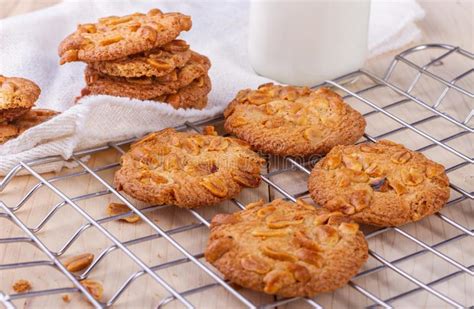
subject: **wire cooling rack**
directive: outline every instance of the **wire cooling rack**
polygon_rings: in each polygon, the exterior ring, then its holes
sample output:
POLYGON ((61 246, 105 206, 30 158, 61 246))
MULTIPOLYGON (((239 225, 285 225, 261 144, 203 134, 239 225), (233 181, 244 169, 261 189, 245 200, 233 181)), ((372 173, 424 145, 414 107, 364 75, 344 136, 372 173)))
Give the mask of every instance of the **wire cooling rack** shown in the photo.
MULTIPOLYGON (((137 288, 152 296, 151 305, 161 307, 167 306, 190 307, 210 305, 218 307, 220 303, 252 308, 307 306, 317 308, 340 305, 350 306, 354 300, 359 305, 389 307, 423 298, 424 305, 464 307, 473 305, 474 290, 472 185, 473 141, 472 137, 474 54, 461 48, 442 44, 429 44, 412 48, 396 55, 382 78, 363 69, 324 83, 343 95, 346 101, 364 114, 368 123, 364 141, 374 141, 384 138, 395 140, 421 152, 444 164, 451 181, 451 199, 441 212, 419 222, 396 228, 364 229, 370 247, 368 264, 344 288, 309 299, 303 298, 282 299, 243 289, 228 282, 202 258, 212 214, 224 211, 236 211, 245 207, 241 196, 221 206, 193 210, 177 209, 173 207, 142 205, 117 192, 111 184, 113 172, 119 167, 118 158, 136 138, 77 152, 69 159, 80 167, 48 178, 35 171, 39 165, 61 161, 61 157, 50 157, 19 163, 0 183, 0 227, 9 225, 20 230, 21 236, 0 235, 0 270, 0 303, 10 309, 28 303, 48 304, 47 299, 60 297, 65 294, 78 295, 98 309, 118 304, 130 296, 130 290, 137 288), (88 230, 94 230, 97 246, 90 248, 96 254, 93 263, 80 274, 69 272, 62 263, 64 256, 74 255, 76 246, 87 247, 91 242, 87 238, 88 230), (6 280, 8 272, 33 274, 38 268, 44 286, 36 283, 33 290, 22 293, 10 293, 11 281, 6 280), (97 211, 98 206, 92 207, 87 202, 106 197, 125 204, 132 210, 126 214, 109 216, 97 211), (113 274, 116 279, 105 286, 106 292, 99 302, 79 282, 86 278, 108 279, 113 274), (21 253, 12 262, 7 259, 12 245, 32 247, 38 252, 31 260, 21 261, 21 253), (31 173, 33 181, 28 192, 16 192, 14 176, 21 171, 31 173), (30 208, 40 211, 40 203, 46 210, 40 221, 33 224, 23 214, 30 208), (133 213, 141 218, 140 228, 116 221, 133 213), (85 177, 95 184, 68 192, 76 180, 85 177), (104 152, 109 161, 81 161, 81 157, 104 152), (435 267, 429 268, 422 260, 429 255, 439 259, 435 267), (10 186, 18 201, 7 204, 4 197, 10 186), (55 199, 43 201, 34 198, 41 191, 48 191, 55 199), (48 240, 50 236, 64 240, 54 248, 48 240), (392 280, 397 280, 397 287, 383 288, 392 280), (138 246, 144 246, 145 250, 134 250, 138 246), (67 209, 70 215, 59 214, 67 209), (58 282, 57 286, 51 286, 50 281, 58 282), (115 276, 119 270, 126 275, 115 276), (137 230, 147 230, 142 235, 137 230), (437 232, 440 227, 446 232, 437 232)), ((293 201, 297 198, 307 198, 306 179, 317 158, 306 162, 290 158, 276 158, 267 156, 267 172, 261 176, 263 182, 259 189, 245 190, 248 202, 261 196, 268 200, 279 197, 293 201)), ((220 128, 223 120, 221 116, 212 119, 180 125, 177 129, 201 131, 202 126, 211 124, 220 128)), ((142 306, 141 297, 133 297, 124 306, 142 306)))

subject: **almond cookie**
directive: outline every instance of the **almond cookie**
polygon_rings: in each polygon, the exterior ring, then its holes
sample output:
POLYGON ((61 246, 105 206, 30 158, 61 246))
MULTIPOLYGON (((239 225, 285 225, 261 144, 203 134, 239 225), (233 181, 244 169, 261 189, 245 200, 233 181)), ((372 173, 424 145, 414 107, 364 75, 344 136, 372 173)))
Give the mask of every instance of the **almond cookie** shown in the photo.
POLYGON ((353 277, 368 258, 368 246, 363 234, 359 230, 358 224, 352 223, 339 212, 329 212, 299 201, 292 203, 279 199, 265 205, 262 201, 247 205, 246 209, 237 213, 216 215, 212 220, 210 237, 205 253, 205 258, 222 273, 226 279, 241 286, 255 290, 284 297, 312 297, 319 293, 331 291, 344 285, 353 277))
POLYGON ((136 55, 132 55, 119 60, 95 62, 89 63, 92 68, 106 75, 126 77, 140 77, 144 76, 149 77, 155 76, 158 77, 166 75, 178 68, 183 67, 190 59, 192 54, 187 43, 182 40, 175 40, 159 48, 136 55))
POLYGON ((131 146, 131 150, 122 157, 120 170, 116 172, 114 183, 118 190, 122 190, 129 195, 141 201, 157 204, 172 204, 180 207, 191 208, 215 204, 238 194, 242 187, 257 187, 260 182, 260 169, 264 161, 257 154, 250 150, 247 144, 237 139, 186 132, 179 132, 170 128, 149 135, 131 146))
POLYGON ((306 87, 280 86, 271 83, 262 85, 256 90, 249 89, 240 91, 224 112, 226 130, 249 143, 254 149, 281 156, 307 156, 326 153, 333 147, 340 144, 353 144, 363 135, 366 123, 361 114, 346 104, 338 94, 326 88, 322 88, 314 91, 306 87))
POLYGON ((0 124, 0 145, 11 139, 15 138, 30 128, 40 124, 50 119, 59 113, 51 110, 43 109, 34 109, 26 111, 27 112, 11 122, 7 123, 0 124))
POLYGON ((314 168, 309 179, 309 192, 316 203, 332 211, 340 211, 351 216, 356 222, 379 226, 397 226, 410 222, 419 220, 438 211, 445 205, 450 196, 449 181, 443 166, 426 158, 423 154, 406 149, 403 145, 398 144, 385 140, 374 143, 346 146, 338 146, 332 149, 314 168))
POLYGON ((134 98, 143 100, 147 100, 155 98, 165 94, 171 94, 176 93, 178 89, 187 86, 194 80, 207 73, 210 67, 210 62, 208 58, 193 52, 190 61, 183 67, 175 70, 171 73, 160 77, 152 77, 130 78, 118 77, 105 75, 95 70, 91 66, 87 66, 85 73, 85 78, 87 86, 83 91, 82 95, 93 94, 102 94, 134 98))
POLYGON ((153 99, 154 100, 168 103, 177 109, 182 108, 186 109, 188 108, 203 109, 208 104, 207 95, 212 89, 210 78, 206 75, 204 75, 195 80, 190 84, 178 90, 176 94, 166 95, 153 99))
POLYGON ((61 43, 58 50, 60 58, 60 64, 73 61, 95 62, 120 59, 129 55, 140 53, 163 45, 172 41, 179 35, 181 31, 189 31, 192 25, 191 18, 180 13, 163 13, 157 9, 152 9, 147 14, 137 13, 121 17, 113 16, 102 18, 96 23, 86 24, 79 25, 76 31, 64 39, 61 43))
POLYGON ((0 74, 0 123, 10 121, 22 115, 32 108, 39 96, 41 91, 39 87, 33 82, 26 79, 15 77, 7 77, 0 74))

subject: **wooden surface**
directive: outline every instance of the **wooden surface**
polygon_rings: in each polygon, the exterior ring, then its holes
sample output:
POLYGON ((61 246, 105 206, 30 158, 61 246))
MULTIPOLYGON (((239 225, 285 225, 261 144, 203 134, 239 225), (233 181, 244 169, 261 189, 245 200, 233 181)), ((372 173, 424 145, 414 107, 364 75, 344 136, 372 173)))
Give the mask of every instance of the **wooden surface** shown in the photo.
MULTIPOLYGON (((423 36, 417 43, 442 42, 460 46, 474 52, 474 1, 423 1, 422 5, 426 12, 426 18, 419 23, 423 36)), ((122 252, 116 251, 106 257, 92 273, 90 277, 102 281, 105 288, 104 300, 110 298, 131 273, 138 269, 122 252)), ((34 290, 70 286, 61 274, 47 267, 38 267, 12 271, 0 271, 0 291, 11 293, 11 283, 22 278, 30 280, 34 290)), ((74 232, 85 221, 69 206, 60 209, 38 235, 52 251, 56 251, 74 232)), ((145 276, 133 283, 119 299, 117 307, 132 307, 153 308, 159 300, 169 295, 156 283, 145 276)), ((416 286, 389 270, 382 271, 354 281, 381 299, 391 297, 416 286)), ((454 271, 454 267, 431 254, 426 254, 398 264, 403 270, 425 282, 429 282, 454 271)), ((404 226, 403 230, 429 244, 433 244, 458 235, 458 231, 434 215, 420 222, 404 226)), ((421 249, 420 247, 395 232, 391 231, 369 240, 369 247, 389 261, 421 249)), ((189 263, 156 272, 180 291, 213 282, 210 277, 189 263)), ((30 227, 35 226, 60 199, 47 189, 42 188, 16 213, 30 227)), ((183 256, 164 240, 156 239, 129 248, 151 266, 183 256)), ((474 285, 473 278, 465 274, 433 287, 465 305, 473 305, 474 285)), ((315 299, 322 305, 333 308, 366 306, 372 303, 349 286, 335 292, 321 295, 315 299)), ((189 297, 190 301, 200 308, 238 307, 242 305, 221 288, 214 288, 189 297)), ((0 264, 47 259, 41 252, 26 244, 0 244, 0 264)), ((147 215, 165 230, 198 222, 188 211, 168 207, 147 215)), ((111 243, 95 229, 88 229, 60 259, 87 251, 97 254, 111 243)), ((474 265, 474 243, 467 237, 440 248, 440 251, 464 265, 474 265)), ((0 18, 24 13, 54 4, 59 1, 0 0, 0 18)), ((90 176, 76 177, 74 182, 63 181, 55 183, 59 189, 70 196, 101 191, 105 188, 90 176)), ((144 222, 133 225, 114 221, 102 225, 123 241, 154 233, 144 222)), ((0 195, 0 200, 12 206, 38 182, 33 177, 23 176, 15 179, 0 195)), ((410 295, 392 304, 397 307, 444 308, 448 306, 437 298, 425 292, 410 295)), ((473 202, 465 201, 443 210, 443 214, 472 230, 474 226, 473 202)), ((206 244, 207 228, 202 227, 173 236, 192 253, 200 253, 206 244)), ((110 194, 77 203, 95 219, 106 217, 105 207, 113 198, 110 194)), ((282 175, 271 179, 294 193, 304 190, 306 178, 300 172, 282 175)), ((61 307, 65 304, 58 295, 14 302, 19 307, 61 307)), ((377 115, 368 119, 368 133, 372 135, 380 134, 396 127, 394 123, 381 116, 377 115)), ((449 174, 452 181, 472 191, 472 167, 449 174)), ((377 74, 382 73, 396 51, 369 60, 366 67, 377 74)), ((406 144, 409 148, 416 148, 428 143, 414 134, 405 131, 401 134, 389 137, 406 144)), ((119 155, 115 150, 111 150, 93 157, 87 164, 92 167, 117 162, 119 155)), ((439 86, 429 81, 421 81, 415 93, 424 99, 429 100, 436 96, 439 86)), ((446 108, 451 115, 461 117, 473 107, 473 102, 462 98, 446 108)), ((451 134, 453 129, 444 123, 430 123, 422 128, 438 138, 451 134)), ((436 148, 427 152, 429 156, 448 166, 461 162, 456 158, 436 148)), ((24 235, 19 229, 5 219, 0 218, 0 238, 24 235)), ((402 117, 411 121, 422 118, 424 110, 412 106, 412 108, 403 107, 393 111, 402 117)), ((259 190, 245 190, 238 199, 248 203, 258 197, 268 198, 268 190, 263 184, 259 190)), ((230 203, 224 203, 218 207, 198 210, 206 218, 211 218, 214 213, 233 211, 237 208, 230 203)), ((451 144, 470 156, 474 153, 472 138, 468 137, 451 144)), ((440 73, 447 74, 455 70, 466 70, 465 62, 456 61, 438 68, 440 73)), ((257 293, 239 290, 257 303, 270 302, 273 298, 257 293)), ((72 300, 67 307, 84 307, 87 303, 80 296, 71 294, 72 300)), ((395 100, 391 93, 379 93, 374 99, 381 104, 395 100)), ((402 84, 412 77, 402 67, 395 82, 402 84)), ((369 110, 362 104, 351 99, 350 103, 363 112, 369 110)), ((113 169, 99 174, 110 182, 113 176, 113 169)), ((379 264, 371 257, 364 270, 379 264)), ((306 306, 302 301, 287 307, 296 308, 306 306)), ((81 169, 61 171, 61 176, 81 169)), ((472 92, 473 78, 466 85, 472 92)), ((167 307, 181 307, 175 301, 167 307)), ((56 174, 44 174, 47 179, 56 174)))

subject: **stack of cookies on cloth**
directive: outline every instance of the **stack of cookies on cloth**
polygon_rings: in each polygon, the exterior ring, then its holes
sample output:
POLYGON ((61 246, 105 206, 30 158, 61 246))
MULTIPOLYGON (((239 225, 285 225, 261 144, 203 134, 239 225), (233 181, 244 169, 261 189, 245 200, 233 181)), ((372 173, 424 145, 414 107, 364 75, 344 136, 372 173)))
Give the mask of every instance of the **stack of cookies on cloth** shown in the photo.
POLYGON ((133 98, 143 100, 151 100, 169 103, 175 108, 190 108, 203 109, 207 104, 207 96, 211 89, 211 83, 208 74, 211 65, 208 58, 192 50, 186 42, 177 38, 181 31, 189 31, 192 25, 191 18, 180 13, 163 13, 157 9, 152 9, 147 14, 137 13, 121 17, 114 16, 102 18, 96 23, 79 25, 76 31, 64 39, 59 47, 60 63, 75 61, 82 61, 88 63, 84 73, 87 86, 82 90, 82 96, 100 94, 133 98))
POLYGON ((15 77, 7 77, 0 74, 0 145, 11 139, 15 138, 30 128, 48 120, 58 113, 54 111, 45 109, 32 109, 40 94, 41 90, 34 82, 23 78, 15 77))

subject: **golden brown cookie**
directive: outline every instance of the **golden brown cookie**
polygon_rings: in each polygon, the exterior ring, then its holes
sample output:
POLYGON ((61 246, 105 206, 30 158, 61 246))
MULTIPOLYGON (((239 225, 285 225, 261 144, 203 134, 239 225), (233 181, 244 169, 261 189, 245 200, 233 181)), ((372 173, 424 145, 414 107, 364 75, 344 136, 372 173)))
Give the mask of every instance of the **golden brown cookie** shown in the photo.
POLYGON ((175 70, 171 73, 160 77, 152 77, 130 78, 119 77, 104 75, 88 66, 85 71, 85 77, 87 86, 83 91, 83 95, 92 94, 102 94, 134 98, 144 100, 153 99, 165 94, 171 94, 176 93, 178 89, 187 86, 194 80, 207 73, 210 67, 210 62, 208 58, 193 52, 190 61, 183 67, 175 70))
POLYGON ((170 95, 165 95, 154 99, 154 100, 168 103, 177 109, 182 108, 186 109, 190 108, 201 109, 205 108, 207 104, 207 96, 211 89, 212 88, 210 79, 207 75, 203 75, 197 79, 187 86, 180 89, 175 93, 170 95))
POLYGON ((191 17, 178 13, 163 13, 157 9, 152 9, 147 14, 137 13, 121 17, 113 16, 102 18, 96 23, 79 25, 76 31, 64 39, 61 43, 58 50, 61 64, 73 61, 79 61, 92 62, 114 60, 122 58, 126 56, 143 52, 163 45, 175 39, 181 31, 187 31, 192 27, 191 17))
POLYGON ((239 193, 242 187, 258 187, 260 180, 260 168, 264 161, 257 154, 250 150, 248 145, 238 139, 184 132, 178 132, 170 128, 149 135, 131 146, 130 151, 123 156, 120 170, 115 173, 115 186, 129 195, 141 201, 158 204, 171 204, 181 207, 190 208, 211 205, 233 197, 239 193))
POLYGON ((135 55, 131 55, 118 60, 94 62, 88 64, 93 68, 93 69, 107 75, 126 77, 140 77, 144 76, 149 77, 155 76, 158 77, 166 75, 178 68, 183 67, 190 59, 192 54, 188 44, 182 40, 175 40, 161 47, 135 55))
POLYGON ((30 128, 40 124, 50 119, 59 113, 51 110, 43 109, 34 109, 26 111, 27 112, 11 122, 7 123, 0 124, 0 145, 11 139, 15 138, 30 128))
POLYGON ((346 146, 337 146, 330 151, 325 158, 318 162, 312 171, 309 181, 309 192, 316 203, 332 211, 340 211, 351 216, 356 222, 379 226, 397 226, 410 222, 419 220, 438 211, 445 205, 450 196, 449 181, 443 166, 428 159, 421 153, 408 150, 402 145, 385 140, 375 143, 346 146))
POLYGON ((254 149, 277 155, 288 156, 307 156, 326 153, 333 147, 340 144, 353 144, 363 135, 366 123, 361 114, 346 104, 338 94, 326 88, 322 88, 314 91, 306 87, 281 86, 270 83, 262 85, 256 90, 249 89, 240 91, 224 112, 226 130, 251 144, 254 149))
POLYGON ((11 121, 25 113, 34 105, 40 94, 41 90, 34 82, 23 78, 13 77, 7 77, 0 74, 0 123, 11 121))
POLYGON ((210 238, 205 253, 206 259, 222 273, 226 279, 241 286, 255 290, 286 297, 312 297, 319 293, 331 291, 345 285, 366 261, 368 256, 368 248, 367 243, 357 224, 349 222, 341 213, 322 210, 300 201, 292 203, 279 199, 265 205, 262 201, 247 205, 245 210, 232 214, 219 214, 212 219, 210 238))

